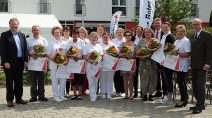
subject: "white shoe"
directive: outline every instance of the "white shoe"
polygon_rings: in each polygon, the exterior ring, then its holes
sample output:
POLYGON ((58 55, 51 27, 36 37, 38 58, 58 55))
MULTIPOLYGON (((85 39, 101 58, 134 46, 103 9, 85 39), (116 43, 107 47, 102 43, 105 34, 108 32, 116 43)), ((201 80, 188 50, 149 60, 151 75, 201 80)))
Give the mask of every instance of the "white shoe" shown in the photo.
POLYGON ((110 99, 108 100, 112 99, 111 95, 107 95, 107 99, 110 99))
POLYGON ((118 96, 123 97, 125 96, 125 93, 119 93, 121 94, 118 96))
POLYGON ((164 96, 164 98, 160 100, 160 103, 165 104, 172 104, 173 102, 173 101, 168 99, 167 96, 164 96))
POLYGON ((106 95, 104 94, 103 93, 101 98, 103 99, 106 99, 106 95))
POLYGON ((59 98, 54 98, 54 101, 57 102, 61 102, 63 100, 59 98))
POLYGON ((96 97, 92 97, 91 99, 90 97, 91 102, 92 102, 96 101, 96 97))
POLYGON ((60 98, 62 101, 66 101, 68 99, 64 97, 60 97, 60 98))

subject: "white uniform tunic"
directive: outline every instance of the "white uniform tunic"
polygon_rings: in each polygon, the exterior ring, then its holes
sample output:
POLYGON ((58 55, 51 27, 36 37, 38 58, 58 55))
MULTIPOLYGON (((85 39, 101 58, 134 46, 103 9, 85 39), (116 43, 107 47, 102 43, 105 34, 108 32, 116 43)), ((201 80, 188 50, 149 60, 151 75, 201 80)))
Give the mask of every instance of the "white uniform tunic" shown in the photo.
MULTIPOLYGON (((86 73, 89 85, 90 99, 92 101, 96 101, 97 96, 96 93, 97 89, 98 85, 97 87, 98 81, 98 76, 97 78, 95 77, 94 77, 88 73, 86 73)), ((94 45, 90 43, 88 44, 86 44, 83 49, 83 55, 87 56, 88 54, 94 51, 95 51, 101 55, 103 55, 103 51, 100 45, 98 44, 94 45)), ((86 72, 88 72, 88 71, 92 66, 96 66, 93 64, 91 64, 87 62, 86 68, 86 72)), ((99 63, 101 63, 100 61, 99 63)))
MULTIPOLYGON (((104 95, 101 97, 105 98, 106 97, 110 99, 111 97, 111 96, 113 89, 113 80, 115 72, 115 71, 107 69, 108 68, 103 67, 103 68, 100 75, 100 87, 101 93, 104 95)), ((103 50, 105 50, 109 47, 111 46, 115 46, 116 47, 113 43, 110 42, 107 44, 102 43, 100 44, 103 50)))
MULTIPOLYGON (((57 64, 52 61, 50 61, 49 67, 51 71, 52 86, 53 96, 54 100, 56 101, 64 99, 64 92, 65 88, 66 80, 65 78, 56 78, 56 73, 58 66, 57 64), (58 87, 58 83, 60 83, 59 87, 59 90, 58 87), (60 82, 59 81, 60 79, 60 82)), ((52 41, 49 45, 47 50, 47 54, 54 56, 57 50, 59 50, 63 52, 65 52, 65 49, 67 45, 67 43, 61 39, 61 40, 52 39, 52 41)), ((63 66, 65 65, 61 65, 59 66, 63 66)))

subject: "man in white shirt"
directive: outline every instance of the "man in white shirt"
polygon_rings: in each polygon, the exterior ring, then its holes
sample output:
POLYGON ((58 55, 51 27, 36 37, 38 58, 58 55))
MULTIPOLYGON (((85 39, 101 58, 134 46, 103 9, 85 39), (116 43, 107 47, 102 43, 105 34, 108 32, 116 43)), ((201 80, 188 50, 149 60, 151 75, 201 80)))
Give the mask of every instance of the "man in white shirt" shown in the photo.
POLYGON ((42 101, 48 101, 48 100, 45 96, 44 91, 45 93, 44 84, 45 72, 44 72, 46 68, 47 65, 46 54, 41 54, 38 55, 34 53, 34 51, 33 47, 36 45, 42 45, 45 49, 46 50, 48 45, 48 41, 45 38, 41 37, 40 32, 40 28, 38 25, 34 25, 33 27, 32 25, 32 31, 33 35, 31 37, 27 38, 27 45, 29 56, 30 56, 29 60, 28 71, 29 69, 30 81, 31 86, 30 89, 30 93, 31 97, 30 102, 34 102, 37 101, 37 97, 39 97, 38 99, 42 101))

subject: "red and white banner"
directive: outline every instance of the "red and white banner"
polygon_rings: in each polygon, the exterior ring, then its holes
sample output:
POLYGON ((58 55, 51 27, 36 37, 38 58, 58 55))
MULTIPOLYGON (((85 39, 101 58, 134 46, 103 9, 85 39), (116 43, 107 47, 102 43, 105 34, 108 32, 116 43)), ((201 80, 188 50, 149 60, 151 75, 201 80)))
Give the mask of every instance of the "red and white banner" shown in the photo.
POLYGON ((117 30, 118 26, 119 19, 122 13, 122 11, 118 11, 114 13, 111 20, 110 29, 110 34, 113 34, 111 35, 115 34, 116 30, 117 30))
POLYGON ((154 14, 155 8, 155 0, 140 0, 140 4, 139 19, 139 25, 143 27, 150 27, 153 21, 154 14))

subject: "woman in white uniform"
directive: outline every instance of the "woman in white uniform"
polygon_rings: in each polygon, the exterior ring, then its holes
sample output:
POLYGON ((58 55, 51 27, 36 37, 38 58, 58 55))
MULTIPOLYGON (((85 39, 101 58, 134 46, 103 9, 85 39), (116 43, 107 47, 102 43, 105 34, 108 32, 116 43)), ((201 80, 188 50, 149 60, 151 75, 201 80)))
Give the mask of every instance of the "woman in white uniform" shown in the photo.
MULTIPOLYGON (((116 71, 108 69, 104 67, 103 68, 100 75, 100 89, 102 93, 102 97, 103 99, 108 98, 106 99, 110 99, 113 97, 111 97, 113 89, 113 80, 115 72, 116 71)), ((111 46, 115 46, 116 47, 113 43, 110 42, 110 34, 106 32, 103 35, 103 40, 101 44, 100 44, 102 48, 104 51, 105 53, 105 50, 111 46)))
POLYGON ((65 88, 66 80, 65 78, 56 78, 56 73, 59 66, 63 66, 62 65, 58 65, 52 61, 54 56, 57 51, 65 52, 65 48, 67 44, 66 42, 62 40, 62 28, 58 27, 60 26, 56 26, 52 28, 52 32, 51 32, 54 38, 52 39, 50 44, 48 45, 47 52, 47 57, 50 61, 50 62, 49 66, 51 71, 52 87, 53 97, 54 101, 59 102, 64 100, 68 100, 64 97, 64 92, 65 88), (58 90, 58 83, 60 83, 59 88, 58 90))
MULTIPOLYGON (((98 44, 97 43, 98 37, 96 32, 91 32, 90 37, 90 39, 91 43, 86 44, 83 49, 83 58, 86 59, 87 55, 92 52, 95 51, 101 55, 103 55, 103 51, 100 45, 98 44)), ((97 93, 96 95, 98 84, 98 78, 99 78, 98 76, 96 77, 92 75, 89 73, 87 73, 87 77, 89 85, 90 99, 92 101, 96 101, 97 97, 97 93)), ((86 71, 87 72, 94 66, 95 66, 99 63, 93 63, 87 62, 86 71)))

